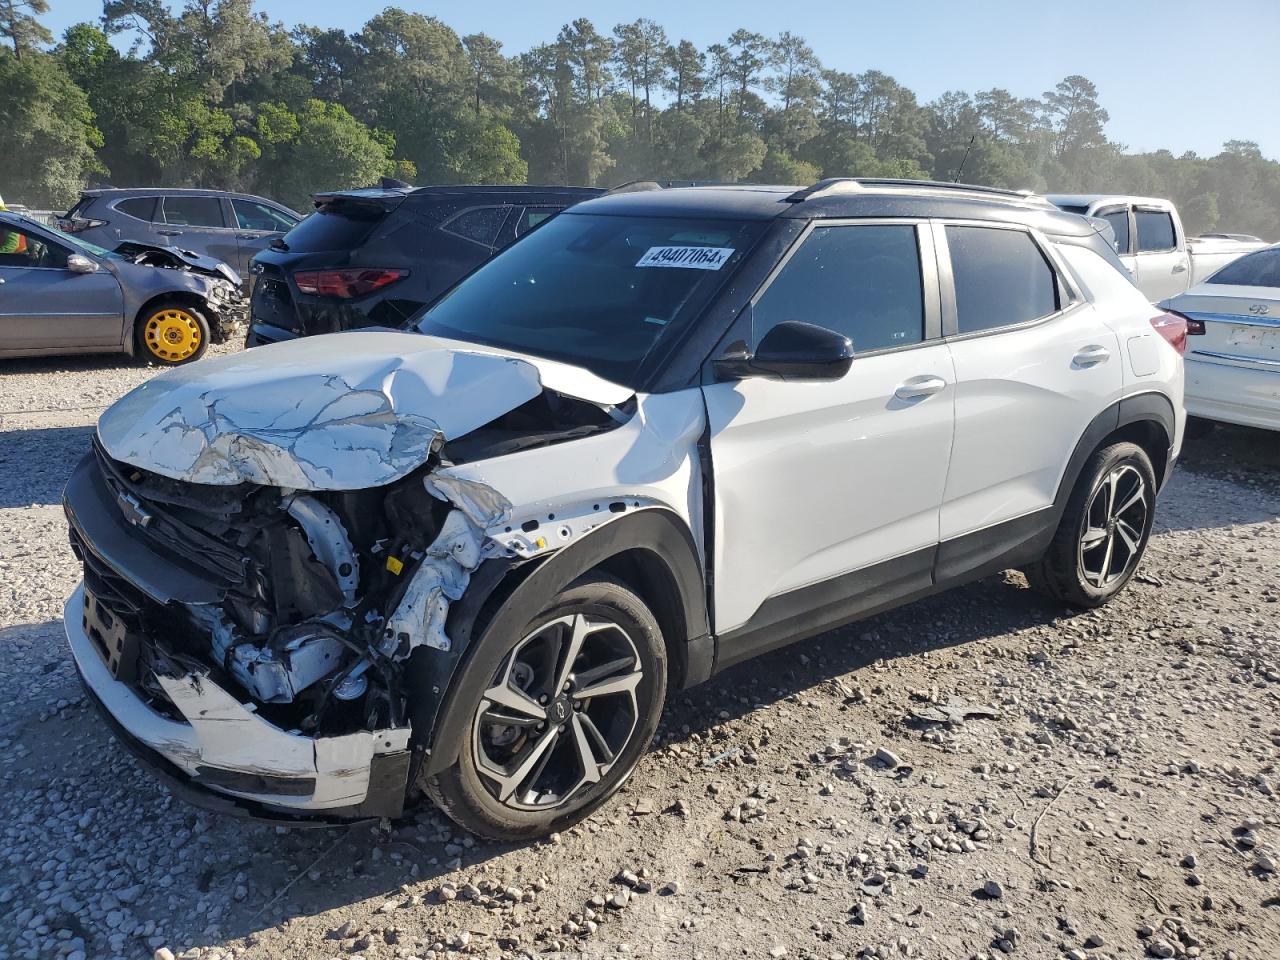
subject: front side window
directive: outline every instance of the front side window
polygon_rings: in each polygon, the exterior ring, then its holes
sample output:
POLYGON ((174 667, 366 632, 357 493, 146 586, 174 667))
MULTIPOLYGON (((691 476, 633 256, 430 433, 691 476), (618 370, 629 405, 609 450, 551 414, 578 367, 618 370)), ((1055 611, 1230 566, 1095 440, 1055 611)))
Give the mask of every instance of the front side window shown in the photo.
POLYGON ((225 227, 220 200, 215 197, 193 196, 166 196, 163 201, 164 222, 171 225, 210 227, 225 227))
POLYGON ((678 341, 736 269, 763 230, 762 222, 566 213, 556 218, 486 262, 422 315, 417 326, 422 333, 490 345, 579 365, 615 383, 632 386, 643 380, 648 362, 658 363, 668 345, 678 341))
POLYGON ((858 353, 920 343, 924 334, 922 279, 916 227, 908 224, 816 226, 755 303, 752 312, 753 344, 757 344, 766 332, 780 322, 795 320, 814 324, 848 336, 858 353))
POLYGON ((1126 254, 1130 253, 1130 241, 1129 218, 1127 208, 1098 213, 1099 218, 1107 221, 1112 227, 1115 237, 1115 244, 1117 253, 1126 254))
POLYGON ((524 207, 516 223, 515 234, 518 238, 544 221, 557 214, 563 208, 551 206, 533 207, 524 207))
POLYGON ((232 205, 236 218, 238 228, 244 230, 282 232, 290 230, 298 221, 293 217, 266 204, 237 198, 232 200, 232 205))
POLYGON ((1137 210, 1135 214, 1138 252, 1167 252, 1176 249, 1176 238, 1171 215, 1166 212, 1137 210))
POLYGON ((958 332, 966 334, 1024 323, 1050 315, 1060 309, 1056 277, 1044 254, 1026 231, 986 227, 949 225, 945 228, 954 282, 958 332))
POLYGON ((1280 287, 1280 249, 1265 249, 1244 256, 1226 265, 1211 276, 1206 282, 1213 284, 1272 287, 1280 287))
POLYGON ((42 235, 0 221, 0 267, 65 269, 70 251, 65 246, 47 241, 42 235))

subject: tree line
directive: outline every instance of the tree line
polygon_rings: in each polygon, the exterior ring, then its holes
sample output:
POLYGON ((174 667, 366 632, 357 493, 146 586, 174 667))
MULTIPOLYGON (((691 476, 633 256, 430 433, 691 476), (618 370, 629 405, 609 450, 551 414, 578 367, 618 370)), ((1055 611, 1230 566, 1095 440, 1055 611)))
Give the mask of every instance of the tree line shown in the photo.
POLYGON ((1192 232, 1227 230, 1280 239, 1280 166, 1249 140, 1230 140, 1214 158, 1165 150, 1134 154, 1105 136, 1106 112, 1088 78, 1070 75, 1040 97, 1022 97, 1004 89, 948 93, 926 103, 892 77, 873 68, 858 74, 824 67, 803 37, 787 31, 773 38, 742 29, 703 49, 645 17, 602 31, 585 17, 566 24, 551 41, 512 55, 484 33, 461 36, 437 18, 389 6, 356 32, 302 25, 289 29, 254 9, 253 0, 191 0, 176 14, 161 0, 105 0, 101 21, 74 25, 57 41, 40 22, 48 0, 0 0, 0 128, 8 132, 0 192, 33 205, 65 206, 85 184, 205 186, 259 192, 304 210, 311 192, 371 184, 384 174, 417 183, 526 182, 610 185, 637 179, 810 183, 824 176, 932 178, 1050 192, 1121 192, 1172 197, 1192 232))

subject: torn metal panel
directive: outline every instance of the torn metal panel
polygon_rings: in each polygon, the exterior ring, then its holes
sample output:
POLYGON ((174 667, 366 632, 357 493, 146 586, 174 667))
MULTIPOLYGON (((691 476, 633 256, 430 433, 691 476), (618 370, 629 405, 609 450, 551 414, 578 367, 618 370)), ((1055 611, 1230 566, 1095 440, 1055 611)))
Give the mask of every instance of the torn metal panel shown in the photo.
POLYGON ((410 334, 379 333, 315 338, 218 358, 164 372, 111 406, 98 423, 99 438, 113 457, 170 478, 205 484, 232 485, 247 482, 301 490, 356 490, 391 483, 424 463, 437 443, 467 433, 537 396, 542 390, 537 369, 527 361, 472 351, 439 349, 426 338, 410 334))
POLYGON ((398 606, 386 623, 382 652, 397 659, 406 658, 415 647, 423 644, 446 652, 452 646, 444 629, 450 601, 458 600, 466 589, 471 573, 480 563, 485 541, 484 531, 460 508, 449 513, 437 538, 428 549, 412 578, 398 606))
POLYGON ((301 525, 309 545, 316 556, 333 574, 347 602, 354 601, 356 589, 359 583, 359 562, 349 537, 341 521, 333 511, 312 497, 297 496, 289 503, 288 512, 301 525))

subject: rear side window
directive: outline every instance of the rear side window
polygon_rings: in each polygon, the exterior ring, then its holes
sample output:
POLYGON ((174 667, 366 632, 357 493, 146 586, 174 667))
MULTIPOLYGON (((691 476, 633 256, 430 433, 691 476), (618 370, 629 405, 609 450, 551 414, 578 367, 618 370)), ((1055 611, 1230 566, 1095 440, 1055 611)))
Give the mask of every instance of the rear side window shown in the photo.
POLYGON ((164 222, 173 225, 216 227, 225 227, 220 200, 216 197, 192 196, 166 196, 163 201, 164 222))
POLYGON ((1129 220, 1127 208, 1105 212, 1098 215, 1101 219, 1105 220, 1112 226, 1116 240, 1116 249, 1118 253, 1125 254, 1130 253, 1130 241, 1129 220))
POLYGON ((284 236, 283 241, 289 251, 295 252, 344 251, 353 249, 363 242, 375 226, 385 218, 385 212, 371 207, 359 207, 342 212, 328 209, 318 211, 305 218, 284 236))
POLYGON ((1020 230, 963 226, 946 226, 946 232, 954 283, 959 334, 966 334, 1019 324, 1050 315, 1059 308, 1056 275, 1030 235, 1020 230))
POLYGON ((505 206, 488 206, 468 209, 458 213, 441 225, 441 230, 487 246, 492 246, 496 241, 500 229, 511 207, 505 206))
POLYGON ((767 330, 779 323, 793 319, 815 324, 848 336, 858 353, 918 343, 923 339, 923 303, 921 270, 915 226, 897 225, 852 225, 815 228, 752 307, 753 340, 757 345, 767 330))
POLYGON ((142 221, 151 222, 155 220, 155 213, 157 198, 153 197, 135 197, 122 200, 115 204, 115 210, 142 221))
POLYGON ((552 206, 545 206, 541 207, 524 207, 516 223, 515 234, 518 237, 532 229, 544 221, 557 214, 563 208, 552 206))
POLYGON ((1226 265, 1210 277, 1207 282, 1213 284, 1249 286, 1280 287, 1280 249, 1268 249, 1249 254, 1226 265))
POLYGON ((1171 216, 1168 212, 1136 210, 1135 214, 1138 252, 1164 252, 1174 250, 1176 246, 1175 233, 1171 216))

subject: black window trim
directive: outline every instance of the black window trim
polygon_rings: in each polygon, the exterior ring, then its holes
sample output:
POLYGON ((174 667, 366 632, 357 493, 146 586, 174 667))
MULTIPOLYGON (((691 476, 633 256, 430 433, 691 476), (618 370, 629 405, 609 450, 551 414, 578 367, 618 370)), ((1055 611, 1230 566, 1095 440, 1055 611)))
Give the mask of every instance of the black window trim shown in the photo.
POLYGON ((521 205, 517 203, 479 203, 457 211, 439 224, 438 229, 454 237, 468 241, 489 250, 496 250, 498 245, 498 239, 510 218, 512 209, 521 209, 521 205), (499 223, 492 242, 486 243, 460 233, 450 228, 451 224, 462 217, 479 210, 486 209, 505 209, 506 213, 499 223))
POLYGON ((943 338, 946 342, 958 342, 1021 331, 1055 321, 1080 309, 1087 301, 1059 253, 1043 235, 1027 224, 980 220, 940 219, 931 219, 938 260, 939 281, 942 294, 943 338), (954 278, 945 230, 947 226, 976 227, 1019 231, 1027 235, 1044 258, 1055 278, 1059 308, 1048 314, 1018 323, 965 333, 959 332, 958 313, 955 295, 954 278))
MULTIPOLYGON (((854 364, 861 359, 908 351, 938 345, 943 340, 937 251, 927 218, 910 217, 854 218, 841 217, 837 218, 815 218, 808 222, 749 299, 743 311, 747 318, 745 326, 748 345, 755 333, 750 318, 756 305, 815 229, 832 227, 905 225, 915 227, 917 245, 920 262, 922 305, 924 314, 922 339, 914 343, 863 351, 859 351, 855 342, 854 364)), ((741 326, 736 320, 732 327, 739 330, 741 326)))
POLYGON ((1153 255, 1165 255, 1178 252, 1179 227, 1174 219, 1172 210, 1163 207, 1150 205, 1135 204, 1131 206, 1132 252, 1134 256, 1153 255), (1154 250, 1144 250, 1140 249, 1141 240, 1138 234, 1137 223, 1137 216, 1140 213, 1164 214, 1169 220, 1173 241, 1173 246, 1154 250))

